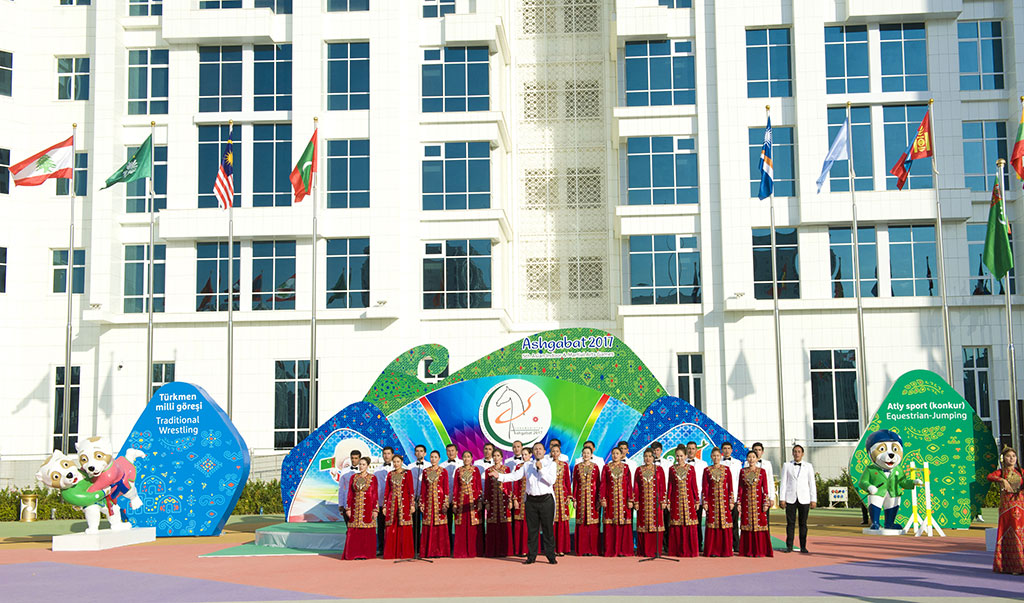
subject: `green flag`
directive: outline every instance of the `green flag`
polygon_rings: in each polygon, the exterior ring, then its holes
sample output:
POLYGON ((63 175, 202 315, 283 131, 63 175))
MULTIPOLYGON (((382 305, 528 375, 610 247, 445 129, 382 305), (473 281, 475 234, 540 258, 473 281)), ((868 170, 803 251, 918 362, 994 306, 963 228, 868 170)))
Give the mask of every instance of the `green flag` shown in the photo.
POLYGON ((1014 266, 1013 256, 1010 245, 1009 238, 1010 229, 1005 215, 1005 211, 999 184, 997 176, 993 190, 983 255, 983 263, 997 280, 1001 280, 1014 266))
POLYGON ((136 152, 112 175, 106 180, 105 185, 102 190, 108 188, 117 183, 129 183, 141 178, 150 177, 152 172, 152 135, 146 139, 146 140, 136 152))

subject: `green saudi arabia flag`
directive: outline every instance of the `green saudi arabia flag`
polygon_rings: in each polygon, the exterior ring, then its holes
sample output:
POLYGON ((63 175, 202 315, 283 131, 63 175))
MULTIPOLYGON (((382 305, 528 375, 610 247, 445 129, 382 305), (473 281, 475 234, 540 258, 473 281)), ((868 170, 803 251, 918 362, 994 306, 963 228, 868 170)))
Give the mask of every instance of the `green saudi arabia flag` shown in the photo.
POLYGON ((152 135, 146 139, 146 140, 136 152, 112 175, 106 180, 103 190, 117 183, 129 183, 139 179, 151 176, 152 158, 152 135))
POLYGON ((983 262, 996 279, 1000 280, 1014 267, 1013 256, 1009 240, 1009 227, 997 177, 993 190, 986 236, 983 253, 983 262))

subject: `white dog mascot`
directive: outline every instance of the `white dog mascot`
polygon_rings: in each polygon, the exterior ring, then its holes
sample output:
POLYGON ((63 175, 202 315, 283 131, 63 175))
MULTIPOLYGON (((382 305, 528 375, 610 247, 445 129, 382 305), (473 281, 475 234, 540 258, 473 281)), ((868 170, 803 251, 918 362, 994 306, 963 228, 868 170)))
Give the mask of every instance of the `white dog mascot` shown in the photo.
POLYGON ((139 497, 134 484, 136 477, 136 470, 133 463, 137 458, 144 457, 146 453, 133 449, 128 449, 124 457, 114 457, 114 451, 109 439, 102 437, 92 437, 76 444, 79 463, 92 484, 89 489, 90 493, 106 491, 107 506, 112 516, 119 513, 116 500, 122 495, 128 498, 131 509, 139 509, 142 505, 142 501, 139 497))
POLYGON ((58 450, 54 450, 50 457, 39 469, 35 478, 46 486, 60 490, 62 498, 71 505, 82 508, 87 522, 86 534, 98 534, 101 514, 107 514, 113 530, 129 529, 131 525, 121 521, 119 509, 115 514, 104 504, 106 493, 101 490, 97 492, 89 491, 92 485, 81 472, 74 456, 64 454, 58 450))

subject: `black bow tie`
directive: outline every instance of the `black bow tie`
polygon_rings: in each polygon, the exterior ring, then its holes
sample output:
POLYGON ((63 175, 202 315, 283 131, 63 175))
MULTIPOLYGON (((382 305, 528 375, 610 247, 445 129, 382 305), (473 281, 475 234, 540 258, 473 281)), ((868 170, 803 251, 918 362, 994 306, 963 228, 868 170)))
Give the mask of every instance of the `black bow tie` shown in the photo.
POLYGON ((518 456, 514 457, 514 460, 522 460, 522 457, 521 456, 518 456))
POLYGON ((414 464, 421 466, 425 464, 423 461, 418 461, 414 464))
POLYGON ((797 466, 801 466, 801 463, 799 462, 794 462, 794 465, 797 466))

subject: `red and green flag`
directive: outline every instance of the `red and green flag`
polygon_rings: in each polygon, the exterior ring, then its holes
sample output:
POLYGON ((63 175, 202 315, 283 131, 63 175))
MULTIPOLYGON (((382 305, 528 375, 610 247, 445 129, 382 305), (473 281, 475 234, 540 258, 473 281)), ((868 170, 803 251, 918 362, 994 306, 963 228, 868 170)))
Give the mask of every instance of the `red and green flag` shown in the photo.
POLYGON ((289 177, 292 184, 295 197, 294 202, 298 203, 302 201, 304 197, 310 194, 314 175, 317 170, 317 144, 318 130, 314 130, 313 136, 300 157, 289 177))
POLYGON ((1009 240, 1010 229, 1006 216, 998 176, 994 183, 986 236, 983 253, 983 262, 993 276, 998 280, 1002 279, 1014 266, 1013 256, 1009 240))
POLYGON ((1019 123, 1015 142, 1011 152, 1010 163, 1017 175, 1018 179, 1024 180, 1024 99, 1022 99, 1022 110, 1021 119, 1019 123))

